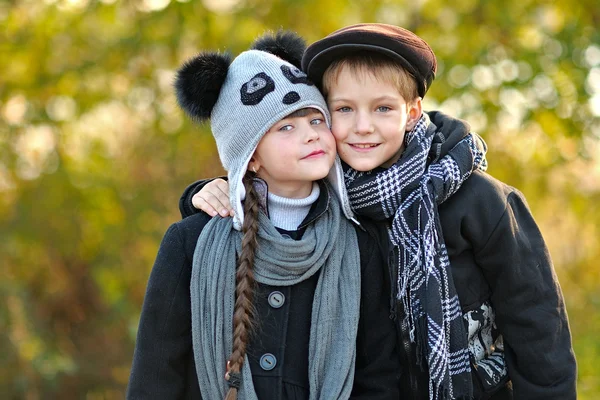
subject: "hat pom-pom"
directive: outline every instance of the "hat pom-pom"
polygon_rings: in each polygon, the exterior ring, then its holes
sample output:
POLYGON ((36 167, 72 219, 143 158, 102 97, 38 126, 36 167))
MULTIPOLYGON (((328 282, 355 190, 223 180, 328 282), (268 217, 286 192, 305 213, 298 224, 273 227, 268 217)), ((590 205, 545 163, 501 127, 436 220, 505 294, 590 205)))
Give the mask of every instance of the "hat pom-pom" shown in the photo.
POLYGON ((226 78, 229 67, 232 61, 230 54, 223 54, 216 52, 204 52, 185 62, 179 69, 176 74, 175 84, 174 84, 178 103, 183 110, 193 119, 200 121, 210 118, 212 110, 218 99, 221 88, 226 78))
POLYGON ((303 38, 293 31, 285 30, 279 30, 274 34, 271 32, 260 37, 255 40, 251 47, 253 49, 267 52, 275 55, 300 69, 302 57, 306 48, 306 43, 303 38))

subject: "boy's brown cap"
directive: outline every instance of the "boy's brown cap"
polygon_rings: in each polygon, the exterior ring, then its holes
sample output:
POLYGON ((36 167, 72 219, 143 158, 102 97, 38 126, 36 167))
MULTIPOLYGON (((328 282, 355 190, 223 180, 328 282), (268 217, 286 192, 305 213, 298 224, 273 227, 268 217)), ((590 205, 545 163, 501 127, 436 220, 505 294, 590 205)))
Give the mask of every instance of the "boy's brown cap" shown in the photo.
POLYGON ((306 50, 302 59, 302 68, 312 81, 320 84, 324 73, 331 63, 340 58, 358 51, 374 51, 388 56, 397 62, 414 76, 417 82, 419 96, 424 97, 434 78, 437 70, 437 61, 432 49, 424 40, 409 30, 393 25, 374 23, 365 23, 353 25, 337 30, 324 38, 313 43, 306 50))

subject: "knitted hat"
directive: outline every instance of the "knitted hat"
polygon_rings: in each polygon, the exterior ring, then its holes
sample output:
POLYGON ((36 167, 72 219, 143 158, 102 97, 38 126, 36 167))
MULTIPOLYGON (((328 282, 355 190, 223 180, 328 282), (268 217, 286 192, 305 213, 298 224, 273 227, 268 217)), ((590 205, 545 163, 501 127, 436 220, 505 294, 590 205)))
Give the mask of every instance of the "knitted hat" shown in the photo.
POLYGON ((437 70, 437 61, 432 49, 424 40, 412 32, 398 26, 375 23, 366 23, 353 25, 337 30, 326 37, 314 43, 307 48, 302 60, 302 68, 315 83, 320 84, 324 73, 333 61, 359 51, 374 51, 388 56, 397 62, 411 74, 416 79, 419 96, 424 97, 434 78, 437 70))
MULTIPOLYGON (((178 70, 175 85, 178 102, 187 114, 200 122, 210 118, 212 131, 223 167, 227 171, 230 191, 230 201, 235 212, 233 223, 236 229, 241 230, 244 215, 241 201, 246 197, 242 180, 250 160, 263 136, 277 122, 293 112, 305 108, 313 108, 321 112, 331 127, 330 118, 326 103, 319 91, 299 68, 301 58, 305 48, 304 41, 293 32, 280 32, 275 35, 266 35, 256 40, 251 49, 240 54, 232 61, 228 55, 212 52, 204 52, 188 61, 178 70)), ((331 174, 341 196, 345 196, 341 167, 337 158, 331 174)), ((349 206, 345 214, 350 217, 349 206)))

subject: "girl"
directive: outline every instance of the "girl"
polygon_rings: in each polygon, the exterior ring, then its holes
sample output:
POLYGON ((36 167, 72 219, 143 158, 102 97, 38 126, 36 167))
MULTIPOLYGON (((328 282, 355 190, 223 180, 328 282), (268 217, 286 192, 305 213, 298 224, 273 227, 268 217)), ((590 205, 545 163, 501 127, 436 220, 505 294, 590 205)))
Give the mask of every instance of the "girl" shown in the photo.
POLYGON ((366 234, 370 226, 355 227, 343 186, 341 167, 335 153, 335 142, 328 128, 330 121, 324 98, 298 68, 305 44, 293 34, 263 37, 234 60, 217 53, 202 53, 182 66, 177 75, 176 88, 179 104, 195 120, 210 120, 222 164, 228 172, 230 202, 236 211, 234 218, 212 219, 201 213, 170 226, 163 240, 149 281, 142 311, 127 398, 294 399, 398 398, 399 359, 395 354, 395 328, 388 316, 388 286, 383 261, 375 240, 366 234))

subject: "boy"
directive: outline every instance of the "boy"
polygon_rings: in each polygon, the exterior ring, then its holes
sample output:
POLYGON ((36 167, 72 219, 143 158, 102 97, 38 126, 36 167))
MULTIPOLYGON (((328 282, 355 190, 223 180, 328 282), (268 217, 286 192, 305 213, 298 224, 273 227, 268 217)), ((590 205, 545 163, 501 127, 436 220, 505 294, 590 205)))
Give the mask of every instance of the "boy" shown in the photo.
MULTIPOLYGON (((428 44, 410 31, 394 26, 379 24, 360 24, 343 28, 309 46, 303 57, 302 68, 323 91, 332 115, 332 128, 340 157, 345 163, 345 180, 353 210, 359 215, 379 221, 382 249, 388 258, 393 297, 391 311, 397 323, 399 335, 398 349, 404 360, 402 392, 410 398, 543 399, 575 399, 576 366, 563 299, 545 243, 521 192, 477 170, 450 196, 440 196, 436 184, 436 174, 445 168, 443 158, 469 131, 468 124, 436 112, 423 113, 421 102, 435 76, 437 59, 428 44)), ((213 194, 197 196, 194 203, 208 213, 230 208, 220 193, 221 181, 210 185, 213 194)), ((189 213, 190 196, 197 188, 187 189, 179 205, 183 213, 189 213)))

